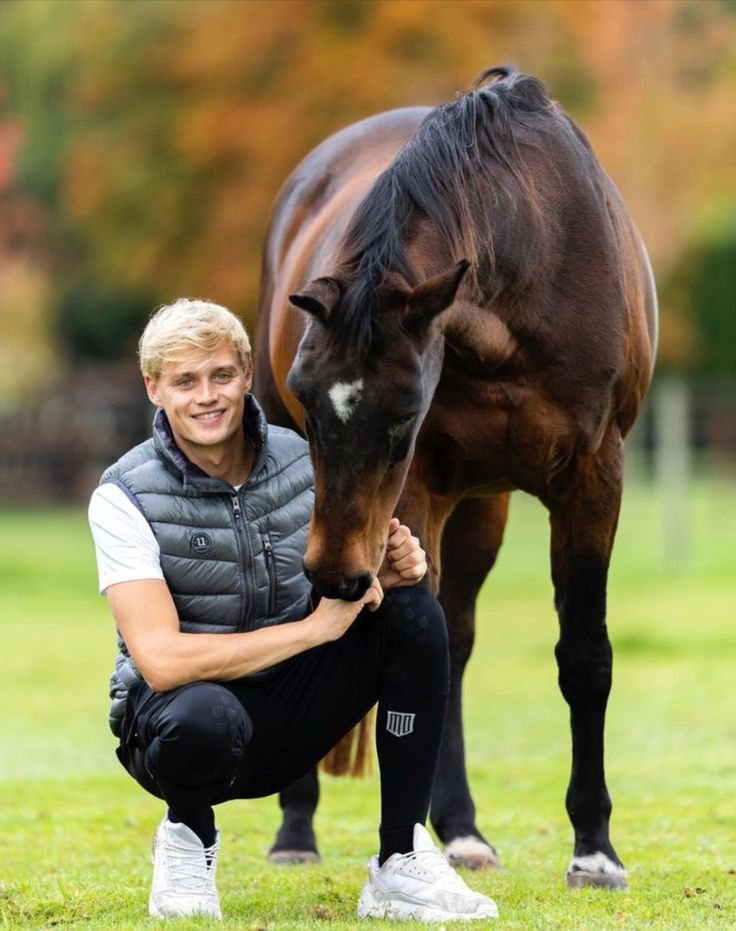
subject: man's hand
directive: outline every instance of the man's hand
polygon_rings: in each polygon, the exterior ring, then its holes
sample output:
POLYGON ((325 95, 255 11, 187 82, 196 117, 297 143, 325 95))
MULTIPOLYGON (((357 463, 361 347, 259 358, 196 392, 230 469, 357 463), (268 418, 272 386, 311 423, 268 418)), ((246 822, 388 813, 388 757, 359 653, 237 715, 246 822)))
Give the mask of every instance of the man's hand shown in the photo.
POLYGON ((413 585, 420 581, 427 571, 426 555, 417 538, 413 536, 410 529, 394 517, 389 524, 386 558, 378 576, 381 585, 384 590, 400 586, 413 585))
POLYGON ((315 631, 318 643, 337 640, 347 631, 364 607, 374 611, 379 607, 383 598, 383 592, 380 582, 374 577, 371 585, 361 599, 352 603, 338 599, 322 598, 309 620, 315 631))

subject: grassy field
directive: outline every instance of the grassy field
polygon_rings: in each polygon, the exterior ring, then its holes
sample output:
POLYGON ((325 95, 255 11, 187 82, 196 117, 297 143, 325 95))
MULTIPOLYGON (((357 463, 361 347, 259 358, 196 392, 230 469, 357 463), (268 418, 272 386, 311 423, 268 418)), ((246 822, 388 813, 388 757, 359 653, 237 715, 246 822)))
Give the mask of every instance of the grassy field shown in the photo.
MULTIPOLYGON (((501 912, 498 929, 736 928, 736 487, 723 484, 697 485, 688 501, 691 559, 677 572, 662 568, 661 503, 652 492, 633 487, 627 494, 610 583, 609 620, 615 651, 614 685, 607 734, 607 775, 614 804, 613 841, 629 870, 631 892, 567 891, 562 880, 571 851, 571 831, 562 805, 569 767, 568 711, 557 689, 553 650, 556 634, 547 559, 548 536, 545 513, 537 503, 518 494, 514 499, 507 541, 482 597, 476 650, 467 675, 466 711, 469 766, 481 827, 498 848, 506 871, 469 876, 470 882, 497 899, 501 912)), ((6 511, 0 515, 0 614, 2 626, 0 741, 0 927, 122 929, 153 927, 146 915, 150 839, 162 810, 119 769, 106 725, 106 686, 115 651, 113 629, 104 600, 96 596, 92 549, 82 511, 6 511)), ((229 803, 217 815, 224 839, 219 883, 226 919, 219 927, 252 929, 355 928, 354 908, 368 857, 374 852, 378 786, 373 778, 359 783, 325 779, 317 824, 324 863, 294 870, 274 868, 263 859, 279 817, 275 799, 229 803)), ((209 927, 206 919, 170 923, 171 929, 209 927)))

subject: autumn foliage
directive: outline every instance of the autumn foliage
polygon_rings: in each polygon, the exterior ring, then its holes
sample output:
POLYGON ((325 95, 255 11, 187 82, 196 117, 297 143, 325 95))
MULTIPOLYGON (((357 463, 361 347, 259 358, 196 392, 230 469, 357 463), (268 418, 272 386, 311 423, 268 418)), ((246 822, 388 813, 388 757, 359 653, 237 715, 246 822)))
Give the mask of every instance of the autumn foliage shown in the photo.
POLYGON ((623 2, 438 0, 305 0, 194 3, 38 2, 5 4, 0 10, 0 266, 0 297, 12 311, 0 307, 0 340, 28 316, 23 338, 48 347, 55 339, 76 353, 109 356, 130 352, 136 327, 153 304, 184 294, 210 296, 251 319, 257 293, 261 247, 273 198, 290 171, 314 144, 351 121, 391 107, 440 103, 466 88, 485 66, 509 62, 540 77, 587 133, 602 162, 621 189, 649 247, 668 301, 664 309, 662 354, 675 362, 686 358, 697 328, 686 296, 666 284, 703 237, 717 237, 735 208, 727 196, 736 189, 736 19, 732 7, 714 0, 623 2))

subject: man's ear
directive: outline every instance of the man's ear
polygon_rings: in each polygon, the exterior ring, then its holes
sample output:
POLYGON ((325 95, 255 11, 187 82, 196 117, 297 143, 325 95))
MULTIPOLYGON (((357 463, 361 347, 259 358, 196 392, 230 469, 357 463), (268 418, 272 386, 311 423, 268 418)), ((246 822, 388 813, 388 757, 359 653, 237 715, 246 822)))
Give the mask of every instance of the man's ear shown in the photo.
POLYGON ((157 383, 150 375, 144 375, 144 382, 149 399, 155 406, 159 407, 163 406, 160 399, 158 389, 157 383))
POLYGON ((245 392, 246 394, 250 392, 252 388, 254 373, 254 361, 251 355, 247 364, 244 375, 245 381, 245 392))

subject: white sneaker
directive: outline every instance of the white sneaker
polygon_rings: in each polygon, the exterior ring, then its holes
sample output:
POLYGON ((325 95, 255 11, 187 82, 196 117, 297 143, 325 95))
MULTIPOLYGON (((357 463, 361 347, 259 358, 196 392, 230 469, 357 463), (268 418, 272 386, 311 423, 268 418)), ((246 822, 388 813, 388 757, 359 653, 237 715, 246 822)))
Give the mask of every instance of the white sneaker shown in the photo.
POLYGON ((405 854, 394 854, 379 868, 377 856, 369 862, 369 881, 364 887, 359 900, 357 912, 359 917, 418 920, 424 922, 491 919, 498 916, 498 909, 494 901, 486 896, 472 891, 450 865, 442 852, 435 847, 429 834, 421 824, 415 824, 413 838, 413 852, 405 854))
POLYGON ((219 831, 213 845, 207 848, 192 830, 182 823, 173 823, 164 817, 154 836, 152 857, 153 865, 153 880, 149 903, 149 915, 155 918, 171 918, 204 915, 220 919, 221 915, 218 893, 215 884, 216 865, 219 842, 219 831))

